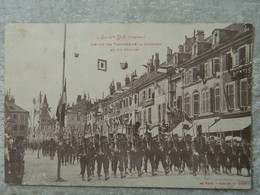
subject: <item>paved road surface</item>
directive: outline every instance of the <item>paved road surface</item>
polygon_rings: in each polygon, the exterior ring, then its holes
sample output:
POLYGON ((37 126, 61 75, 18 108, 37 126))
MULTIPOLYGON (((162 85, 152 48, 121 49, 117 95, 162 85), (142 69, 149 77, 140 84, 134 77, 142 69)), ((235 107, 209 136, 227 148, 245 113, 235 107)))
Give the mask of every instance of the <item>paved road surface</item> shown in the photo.
MULTIPOLYGON (((40 159, 37 159, 37 153, 30 150, 27 150, 25 154, 25 172, 23 180, 23 185, 61 185, 70 186, 68 185, 77 186, 110 186, 143 187, 152 187, 156 186, 161 187, 167 187, 190 188, 194 187, 205 188, 213 188, 214 186, 218 188, 242 188, 246 189, 250 188, 250 177, 240 176, 235 175, 235 170, 233 170, 233 174, 228 175, 224 174, 223 175, 219 174, 212 174, 206 178, 202 175, 193 176, 187 173, 179 175, 175 172, 168 174, 170 175, 165 176, 162 168, 159 169, 161 170, 157 176, 153 176, 152 177, 150 173, 142 175, 140 179, 135 172, 132 176, 127 175, 127 177, 123 179, 120 178, 118 172, 118 178, 114 178, 112 174, 110 174, 110 179, 107 181, 97 179, 97 176, 94 177, 91 182, 81 180, 80 169, 80 164, 63 166, 61 168, 61 177, 67 181, 63 182, 56 182, 57 170, 57 157, 52 160, 48 157, 44 157, 40 154, 40 159)), ((246 174, 246 170, 243 169, 243 174, 246 174)))

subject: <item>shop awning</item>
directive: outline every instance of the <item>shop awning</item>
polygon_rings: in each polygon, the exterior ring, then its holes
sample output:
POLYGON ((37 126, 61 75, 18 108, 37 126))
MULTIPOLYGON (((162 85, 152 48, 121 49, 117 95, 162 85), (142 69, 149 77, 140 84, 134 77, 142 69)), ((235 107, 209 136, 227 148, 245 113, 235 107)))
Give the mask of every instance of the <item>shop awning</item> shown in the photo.
POLYGON ((210 132, 220 132, 237 131, 242 130, 251 125, 251 117, 249 116, 245 117, 240 117, 236 118, 222 119, 214 124, 210 129, 210 132))
MULTIPOLYGON (((211 127, 219 118, 217 117, 212 117, 214 118, 210 118, 195 120, 193 121, 191 125, 190 123, 190 129, 188 130, 184 130, 185 135, 189 134, 189 135, 193 136, 196 135, 197 127, 197 126, 201 125, 202 127, 202 133, 206 133, 206 132, 210 131, 211 127)), ((178 134, 178 136, 183 136, 183 123, 181 122, 177 125, 178 126, 173 129, 172 134, 178 134)))

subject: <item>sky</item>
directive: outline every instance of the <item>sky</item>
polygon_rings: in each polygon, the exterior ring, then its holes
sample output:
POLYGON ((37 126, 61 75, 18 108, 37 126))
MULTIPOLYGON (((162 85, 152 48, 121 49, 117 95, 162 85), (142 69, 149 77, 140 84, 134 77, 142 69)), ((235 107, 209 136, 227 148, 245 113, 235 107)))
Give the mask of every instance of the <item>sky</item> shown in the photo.
MULTIPOLYGON (((113 79, 117 82, 124 84, 126 75, 130 75, 136 69, 138 77, 147 70, 141 65, 147 64, 148 60, 157 52, 160 56, 160 63, 166 61, 166 57, 167 47, 170 47, 174 52, 178 52, 178 45, 184 43, 185 35, 189 37, 193 36, 194 29, 199 30, 204 30, 205 37, 209 37, 215 28, 224 28, 230 24, 193 24, 163 23, 165 24, 143 23, 119 23, 117 24, 108 23, 104 24, 66 24, 65 75, 67 86, 67 100, 70 104, 76 101, 77 95, 89 95, 92 100, 102 98, 102 94, 108 95, 109 91, 109 85, 113 79), (107 60, 107 72, 97 70, 97 59, 102 59, 107 60), (119 65, 123 62, 128 62, 128 69, 122 70, 119 65), (144 46, 144 43, 154 43, 159 45, 148 46, 144 46), (131 46, 117 46, 123 43, 131 44, 131 46), (105 46, 93 46, 94 43, 101 44, 105 46), (137 35, 140 39, 134 39, 137 35), (132 51, 124 51, 125 48, 132 51), (79 56, 75 57, 76 52, 79 56)), ((51 109, 51 115, 54 116, 61 92, 62 88, 62 74, 65 24, 7 24, 5 30, 5 90, 10 89, 11 93, 14 97, 17 105, 29 111, 33 108, 33 98, 38 98, 40 92, 47 95, 47 99, 51 109)))

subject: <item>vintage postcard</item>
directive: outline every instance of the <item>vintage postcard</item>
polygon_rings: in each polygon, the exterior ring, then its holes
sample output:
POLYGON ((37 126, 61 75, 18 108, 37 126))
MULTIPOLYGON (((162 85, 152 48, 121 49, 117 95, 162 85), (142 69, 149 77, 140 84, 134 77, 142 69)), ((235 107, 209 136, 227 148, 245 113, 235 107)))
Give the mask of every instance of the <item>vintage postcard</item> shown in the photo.
POLYGON ((102 186, 127 187, 241 189, 250 189, 252 184, 251 139, 252 127, 251 123, 252 107, 252 62, 254 39, 254 26, 249 23, 197 23, 164 23, 111 23, 97 24, 10 24, 6 26, 5 43, 5 178, 6 184, 23 185, 102 186))

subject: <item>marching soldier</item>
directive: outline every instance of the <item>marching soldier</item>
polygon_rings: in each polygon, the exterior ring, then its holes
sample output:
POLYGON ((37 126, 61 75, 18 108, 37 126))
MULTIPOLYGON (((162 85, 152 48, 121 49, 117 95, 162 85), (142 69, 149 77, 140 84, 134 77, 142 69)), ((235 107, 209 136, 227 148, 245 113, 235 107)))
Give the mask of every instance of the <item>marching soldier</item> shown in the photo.
POLYGON ((158 133, 158 137, 153 140, 153 150, 155 153, 155 169, 158 170, 159 162, 161 161, 163 167, 166 175, 170 172, 170 170, 166 161, 166 154, 168 151, 167 143, 164 142, 160 132, 158 133))
POLYGON ((144 156, 143 154, 144 158, 144 170, 147 174, 147 168, 148 160, 150 161, 152 172, 152 176, 155 176, 156 175, 155 171, 154 158, 154 152, 152 150, 152 140, 151 133, 147 132, 146 131, 145 138, 143 140, 143 146, 144 156))
POLYGON ((178 135, 174 133, 172 141, 170 143, 170 154, 171 164, 172 162, 171 167, 172 165, 172 164, 178 169, 178 173, 181 174, 181 162, 180 153, 181 147, 180 143, 181 144, 178 139, 178 135))
POLYGON ((101 179, 101 169, 103 164, 103 168, 105 176, 105 180, 108 180, 109 178, 109 161, 110 151, 108 143, 108 141, 107 137, 103 136, 99 136, 97 142, 95 144, 96 154, 97 166, 97 170, 98 178, 101 179))
POLYGON ((196 176, 198 167, 200 165, 202 165, 202 167, 204 170, 205 172, 206 168, 206 163, 205 152, 205 148, 206 142, 204 137, 202 137, 202 128, 200 124, 197 129, 197 137, 195 137, 193 144, 193 176, 196 176))
POLYGON ((185 163, 189 171, 193 170, 192 169, 192 139, 190 135, 188 133, 184 138, 184 140, 182 142, 181 158, 182 160, 182 171, 184 171, 185 167, 185 163))
POLYGON ((91 172, 92 160, 94 156, 94 150, 93 145, 89 139, 85 138, 84 139, 82 142, 82 144, 79 151, 80 161, 81 170, 82 180, 85 181, 85 171, 87 167, 87 173, 88 181, 91 181, 91 172))
POLYGON ((134 165, 136 166, 139 178, 142 174, 143 176, 143 173, 141 169, 142 165, 142 152, 143 148, 142 147, 142 140, 136 132, 134 135, 133 144, 132 153, 133 151, 134 165))

